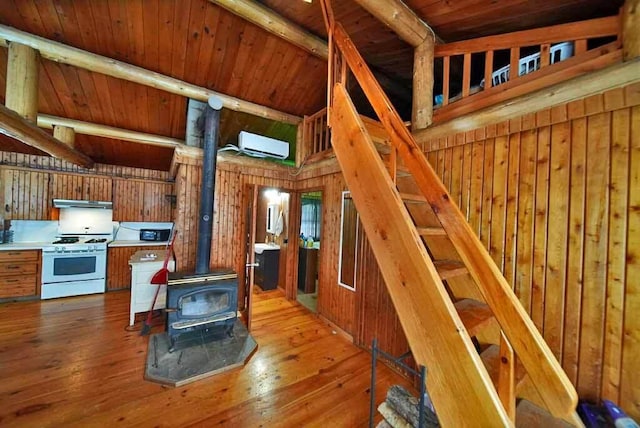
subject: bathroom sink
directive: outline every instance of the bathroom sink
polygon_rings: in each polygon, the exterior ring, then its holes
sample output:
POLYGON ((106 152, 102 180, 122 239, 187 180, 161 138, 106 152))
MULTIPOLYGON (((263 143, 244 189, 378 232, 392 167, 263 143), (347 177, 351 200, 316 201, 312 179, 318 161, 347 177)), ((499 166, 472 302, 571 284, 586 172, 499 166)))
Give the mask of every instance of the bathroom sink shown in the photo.
POLYGON ((270 244, 262 243, 257 243, 254 245, 254 249, 256 253, 261 254, 266 250, 278 250, 280 249, 279 245, 268 243, 270 244))

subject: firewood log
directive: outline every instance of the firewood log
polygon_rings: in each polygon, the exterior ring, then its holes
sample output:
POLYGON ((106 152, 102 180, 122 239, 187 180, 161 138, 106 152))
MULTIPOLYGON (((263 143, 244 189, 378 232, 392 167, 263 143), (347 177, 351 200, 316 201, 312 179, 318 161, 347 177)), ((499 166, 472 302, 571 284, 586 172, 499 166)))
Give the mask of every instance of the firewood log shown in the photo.
POLYGON ((394 410, 394 409, 389 406, 387 402, 384 402, 379 405, 378 410, 382 415, 387 422, 394 428, 412 428, 411 424, 394 410))
MULTIPOLYGON (((419 402, 417 398, 412 395, 403 387, 399 385, 393 385, 387 392, 386 402, 400 415, 414 427, 418 427, 419 417, 419 402)), ((425 418, 425 427, 431 428, 440 426, 439 425, 437 417, 433 411, 429 408, 430 403, 425 402, 424 412, 425 418)))

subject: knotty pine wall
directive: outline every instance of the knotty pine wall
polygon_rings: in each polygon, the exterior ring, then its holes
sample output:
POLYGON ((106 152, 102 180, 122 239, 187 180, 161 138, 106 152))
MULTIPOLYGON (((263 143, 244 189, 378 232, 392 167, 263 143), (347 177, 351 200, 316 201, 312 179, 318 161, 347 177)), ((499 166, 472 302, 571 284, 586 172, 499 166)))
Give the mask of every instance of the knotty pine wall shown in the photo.
POLYGON ((606 398, 618 403, 636 418, 640 418, 640 384, 636 381, 640 368, 640 192, 640 85, 636 84, 524 116, 514 120, 424 143, 424 149, 430 162, 498 265, 576 387, 581 398, 592 400, 606 398))
POLYGON ((297 188, 299 192, 306 192, 320 190, 322 194, 322 224, 320 244, 320 249, 318 255, 318 276, 319 280, 318 293, 318 313, 348 333, 353 336, 356 330, 355 304, 356 292, 338 285, 338 263, 340 239, 340 224, 342 191, 347 190, 346 184, 342 175, 337 167, 331 167, 325 170, 320 169, 305 175, 299 180, 297 188))
POLYGON ((48 220, 53 199, 84 199, 110 201, 114 202, 114 221, 148 221, 153 222, 172 221, 172 208, 170 199, 164 196, 175 193, 167 172, 126 167, 97 164, 95 169, 90 170, 78 167, 72 164, 45 156, 36 156, 4 152, 0 152, 0 201, 3 207, 0 217, 17 220, 48 220))
MULTIPOLYGON (((277 168, 273 169, 239 165, 235 163, 218 160, 216 172, 212 245, 210 266, 214 268, 233 268, 239 275, 240 285, 244 279, 246 248, 245 236, 247 213, 242 210, 248 206, 248 186, 256 185, 278 188, 284 191, 294 189, 294 179, 285 168, 277 168)), ((195 267, 195 254, 198 231, 198 214, 200 195, 201 165, 193 164, 180 164, 177 171, 176 184, 177 205, 175 212, 175 222, 178 233, 174 247, 177 261, 177 270, 185 272, 192 271, 195 267)), ((280 257, 286 257, 288 244, 283 244, 280 257)), ((239 288, 239 300, 244 300, 244 287, 239 288)), ((285 275, 290 276, 293 270, 290 262, 285 275)), ((291 244, 297 245, 297 240, 291 244)), ((286 284, 281 279, 280 284, 286 284)))
MULTIPOLYGON (((174 194, 174 184, 169 181, 168 172, 98 164, 94 170, 83 169, 72 164, 45 156, 35 156, 4 152, 0 152, 0 218, 8 220, 49 220, 53 199, 84 199, 110 201, 114 203, 113 216, 114 221, 132 221, 165 222, 173 220, 173 209, 170 199, 164 196, 174 194)), ((142 247, 138 247, 108 248, 107 290, 126 288, 130 287, 131 275, 127 259, 142 247)))

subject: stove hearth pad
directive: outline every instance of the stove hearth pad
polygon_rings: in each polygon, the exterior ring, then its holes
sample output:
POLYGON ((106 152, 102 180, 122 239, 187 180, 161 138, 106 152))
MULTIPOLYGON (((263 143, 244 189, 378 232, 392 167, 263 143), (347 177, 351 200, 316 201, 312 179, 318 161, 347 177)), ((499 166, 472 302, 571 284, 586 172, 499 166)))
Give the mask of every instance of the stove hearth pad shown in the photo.
POLYGON ((169 335, 165 332, 151 335, 149 342, 145 372, 145 379, 167 385, 177 387, 227 371, 244 366, 256 350, 258 345, 240 320, 236 319, 233 329, 234 333, 232 337, 227 337, 213 342, 204 340, 200 343, 181 350, 169 352, 170 344, 169 335))

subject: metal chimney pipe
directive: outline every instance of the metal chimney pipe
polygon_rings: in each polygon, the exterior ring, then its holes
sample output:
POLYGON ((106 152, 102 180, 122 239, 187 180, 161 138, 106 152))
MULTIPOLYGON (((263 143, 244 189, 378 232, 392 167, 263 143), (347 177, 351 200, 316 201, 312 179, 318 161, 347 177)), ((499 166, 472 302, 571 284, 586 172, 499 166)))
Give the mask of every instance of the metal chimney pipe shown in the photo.
POLYGON ((215 185, 216 165, 220 111, 222 107, 222 101, 216 97, 211 97, 205 110, 205 128, 204 132, 202 181, 199 216, 199 223, 196 256, 196 274, 205 274, 210 272, 210 264, 214 200, 215 185))

